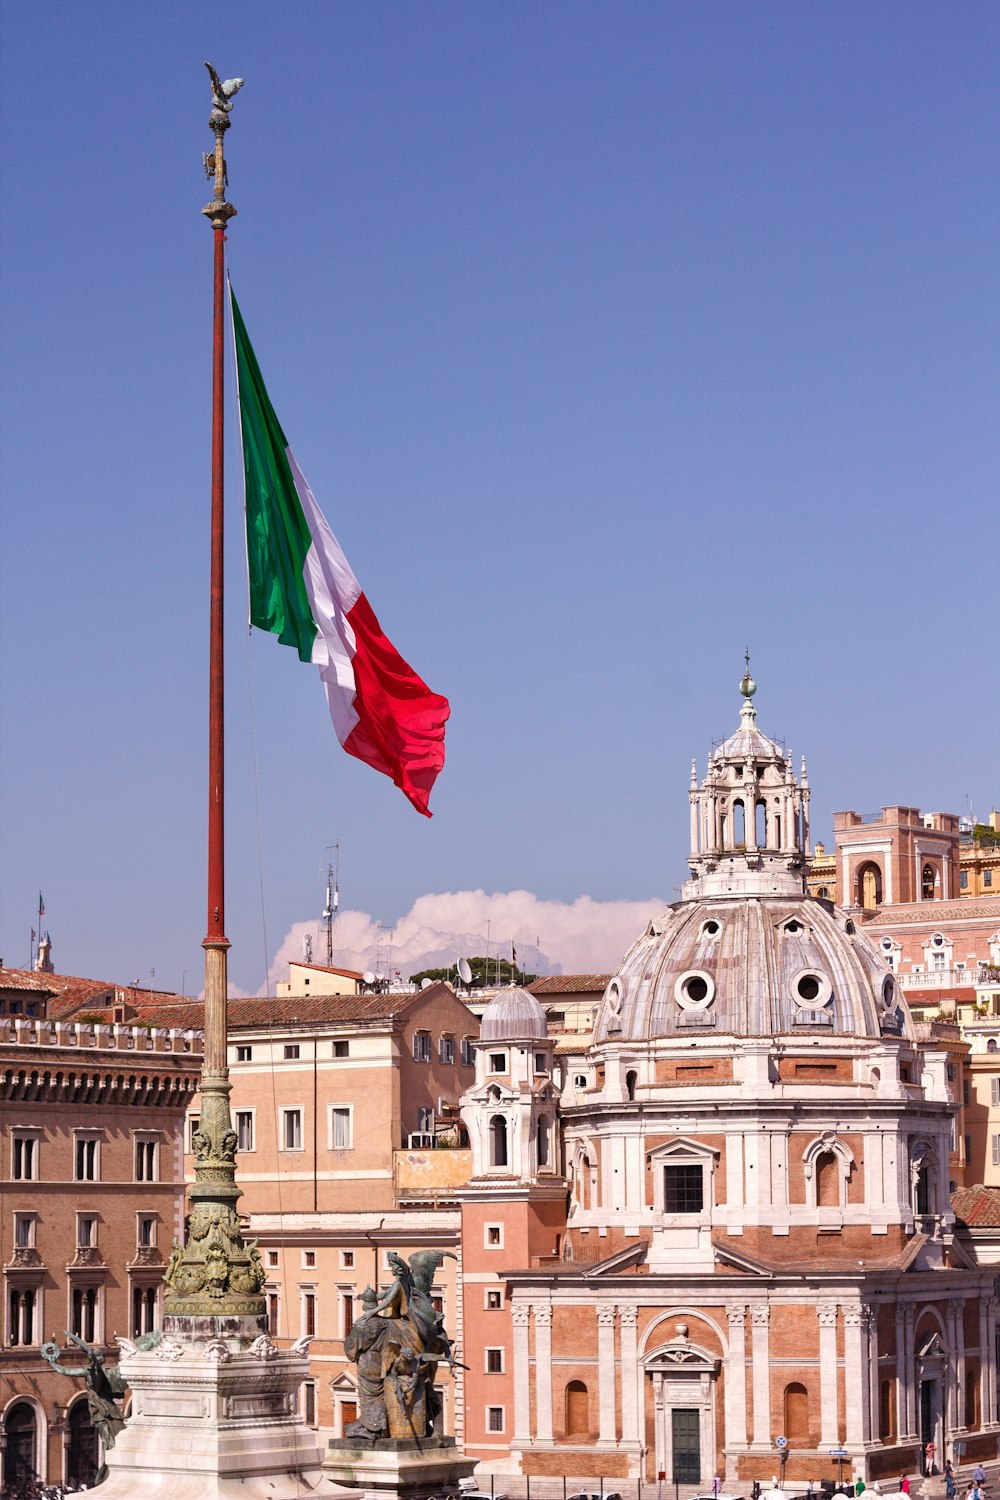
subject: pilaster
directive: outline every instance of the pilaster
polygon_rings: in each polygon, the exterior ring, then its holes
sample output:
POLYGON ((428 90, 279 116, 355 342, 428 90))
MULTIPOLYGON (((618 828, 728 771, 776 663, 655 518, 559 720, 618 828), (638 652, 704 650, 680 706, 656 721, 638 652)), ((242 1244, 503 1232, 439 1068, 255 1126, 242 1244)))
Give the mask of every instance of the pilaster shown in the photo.
MULTIPOLYGON (((511 1311, 513 1334, 514 1379, 514 1399, 513 1442, 526 1443, 530 1440, 529 1345, 529 1331, 530 1309, 528 1304, 513 1304, 511 1311)), ((540 1376, 536 1363, 536 1384, 540 1376)))
POLYGON ((769 1305, 751 1306, 753 1407, 753 1443, 756 1448, 765 1447, 770 1450, 772 1441, 770 1402, 769 1305))
POLYGON ((535 1347, 536 1436, 541 1441, 553 1441, 553 1427, 551 1337, 552 1309, 550 1304, 535 1304, 533 1309, 534 1319, 535 1347))
POLYGON ((818 1305, 820 1363, 821 1447, 826 1448, 839 1446, 839 1410, 837 1368, 837 1324, 838 1308, 836 1302, 823 1302, 818 1305))
POLYGON ((599 1409, 599 1428, 598 1441, 603 1445, 614 1445, 616 1440, 615 1399, 615 1329, 616 1309, 614 1305, 605 1305, 597 1307, 598 1341, 599 1409))

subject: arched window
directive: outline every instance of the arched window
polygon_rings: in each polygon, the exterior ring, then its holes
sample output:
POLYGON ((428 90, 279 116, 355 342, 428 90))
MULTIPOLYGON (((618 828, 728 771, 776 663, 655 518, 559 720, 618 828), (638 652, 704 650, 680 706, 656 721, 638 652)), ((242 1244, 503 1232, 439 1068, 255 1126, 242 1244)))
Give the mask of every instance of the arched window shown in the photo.
POLYGON ((880 1385, 879 1402, 879 1435, 883 1441, 895 1441, 895 1419, 896 1407, 894 1387, 895 1382, 891 1379, 883 1379, 880 1385))
POLYGON ((574 1380, 568 1383, 565 1389, 565 1436, 570 1437, 589 1436, 590 1429, 589 1414, 589 1393, 585 1382, 574 1380))
POLYGON ((67 1463, 69 1484, 80 1490, 83 1486, 91 1487, 95 1484, 100 1463, 97 1433, 92 1423, 87 1400, 83 1398, 76 1401, 68 1414, 69 1440, 67 1463))
POLYGON ((733 803, 733 841, 735 847, 745 846, 746 840, 744 803, 738 800, 733 803))
POLYGON ((818 1207, 840 1207, 840 1187, 841 1165, 836 1154, 832 1151, 823 1153, 816 1159, 816 1201, 818 1207))
POLYGON ((490 1122, 490 1166, 495 1167, 506 1167, 508 1163, 508 1136, 507 1123, 503 1115, 494 1115, 490 1122))
POLYGON ((794 1439, 808 1439, 810 1434, 808 1393, 806 1388, 802 1383, 794 1382, 785 1387, 784 1398, 784 1424, 783 1431, 790 1441, 794 1439))
POLYGON ((926 864, 923 868, 921 878, 921 894, 923 900, 934 899, 935 885, 935 871, 934 866, 930 864, 926 864))
POLYGON ((23 1487, 27 1489, 28 1483, 36 1477, 35 1457, 36 1453, 36 1414, 33 1406, 27 1401, 17 1401, 7 1412, 4 1422, 6 1441, 3 1459, 3 1484, 12 1488, 23 1487))
POLYGON ((550 1135, 550 1127, 547 1117, 540 1116, 537 1123, 537 1161, 539 1169, 549 1166, 550 1151, 549 1147, 550 1135))
POLYGON ((930 1165, 926 1162, 919 1164, 916 1174, 915 1189, 915 1212, 919 1215, 929 1215, 932 1211, 932 1177, 930 1165))
POLYGON ((637 1074, 635 1070, 630 1070, 626 1073, 625 1080, 625 1086, 626 1096, 629 1101, 634 1101, 637 1081, 637 1074))
POLYGON ((824 900, 829 898, 829 890, 827 886, 822 886, 817 891, 817 899, 824 900))
POLYGON ((882 904, 883 898, 882 873, 880 868, 875 862, 867 862, 860 866, 857 875, 857 904, 867 911, 873 911, 882 904))
POLYGON ((760 850, 767 847, 766 828, 766 804, 762 801, 758 801, 755 806, 755 843, 760 850))

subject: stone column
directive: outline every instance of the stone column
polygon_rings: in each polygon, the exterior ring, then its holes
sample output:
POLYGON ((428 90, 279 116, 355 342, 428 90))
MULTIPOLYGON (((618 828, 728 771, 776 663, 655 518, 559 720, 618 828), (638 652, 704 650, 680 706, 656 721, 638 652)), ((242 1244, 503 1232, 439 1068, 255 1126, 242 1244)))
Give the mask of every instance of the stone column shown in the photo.
POLYGON ((640 1441, 639 1410, 639 1393, 642 1376, 638 1366, 637 1343, 637 1307, 633 1305, 619 1306, 621 1333, 621 1381, 622 1441, 635 1443, 640 1441))
POLYGON ((598 1337, 599 1418, 599 1430, 598 1439, 600 1443, 613 1445, 616 1441, 615 1362, 615 1325, 616 1309, 614 1305, 606 1305, 597 1307, 598 1337))
POLYGON ((541 1441, 553 1441, 551 1337, 552 1310, 550 1304, 535 1304, 533 1308, 535 1337, 536 1438, 541 1441))
POLYGON ((992 1322, 991 1317, 990 1303, 993 1299, 981 1296, 979 1302, 979 1350, 980 1358, 979 1381, 980 1427, 984 1428, 988 1422, 992 1420, 992 1409, 989 1402, 990 1388, 989 1371, 992 1360, 989 1331, 992 1322))
POLYGON ((916 1374, 914 1340, 915 1324, 915 1305, 911 1302, 904 1304, 904 1329, 903 1374, 906 1408, 906 1423, 904 1436, 911 1440, 917 1440, 916 1374))
POLYGON ((896 1425, 897 1437, 900 1441, 908 1431, 905 1368, 905 1358, 906 1336, 904 1320, 904 1305, 897 1301, 895 1307, 896 1387, 896 1425))
POLYGON ((865 1344, 868 1378, 866 1415, 867 1419, 866 1440, 874 1441, 880 1439, 880 1383, 878 1333, 878 1311, 876 1307, 869 1306, 864 1309, 866 1338, 865 1344))
POLYGON ((856 1305, 844 1308, 845 1436, 846 1445, 854 1447, 860 1446, 865 1440, 864 1408, 867 1392, 867 1373, 863 1364, 863 1308, 856 1305))
POLYGON ((751 1306, 752 1344, 753 1415, 753 1441, 755 1446, 771 1446, 769 1331, 770 1307, 766 1305, 751 1306))
POLYGON ((746 1446, 747 1440, 746 1358, 746 1307, 741 1304, 727 1304, 726 1310, 728 1321, 728 1351, 725 1361, 725 1446, 727 1450, 746 1446))
MULTIPOLYGON (((964 1406, 965 1390, 964 1300, 952 1297, 946 1305, 948 1340, 947 1398, 947 1425, 949 1432, 964 1432, 966 1427, 964 1406)), ((945 1454, 940 1454, 937 1459, 938 1465, 943 1465, 945 1454)))
MULTIPOLYGON (((511 1311, 513 1329, 514 1395, 514 1410, 513 1441, 525 1443, 530 1440, 529 1361, 529 1329, 530 1309, 527 1304, 513 1304, 511 1311)), ((540 1373, 536 1367, 536 1379, 540 1373)))
POLYGON ((837 1372, 837 1302, 821 1302, 817 1308, 819 1324, 821 1427, 820 1443, 822 1448, 839 1447, 839 1410, 837 1372))

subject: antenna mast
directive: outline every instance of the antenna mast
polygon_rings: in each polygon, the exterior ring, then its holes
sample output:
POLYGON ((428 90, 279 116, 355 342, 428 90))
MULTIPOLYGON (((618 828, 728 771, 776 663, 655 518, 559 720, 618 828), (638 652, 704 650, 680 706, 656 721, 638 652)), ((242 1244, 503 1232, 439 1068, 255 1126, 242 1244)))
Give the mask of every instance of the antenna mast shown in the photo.
POLYGON ((339 906, 339 840, 327 847, 327 853, 332 848, 335 852, 336 868, 333 862, 328 862, 327 872, 326 901, 323 916, 326 927, 326 941, 327 967, 333 967, 333 925, 339 906))

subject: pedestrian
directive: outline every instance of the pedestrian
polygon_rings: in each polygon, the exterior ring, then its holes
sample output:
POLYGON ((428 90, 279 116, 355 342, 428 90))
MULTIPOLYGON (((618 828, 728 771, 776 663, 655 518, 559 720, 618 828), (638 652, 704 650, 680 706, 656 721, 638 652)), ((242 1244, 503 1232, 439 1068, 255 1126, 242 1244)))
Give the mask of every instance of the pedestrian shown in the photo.
POLYGON ((713 1479, 712 1484, 712 1492, 715 1497, 719 1497, 722 1490, 722 1481, 720 1475, 716 1474, 713 1479))
POLYGON ((973 1473, 973 1479, 976 1485, 981 1487, 986 1481, 986 1472, 982 1464, 979 1463, 973 1473))
POLYGON ((910 1495, 910 1483, 908 1475, 904 1474, 900 1480, 900 1492, 907 1495, 910 1495))
POLYGON ((864 1492, 866 1488, 865 1482, 862 1476, 858 1474, 854 1487, 855 1496, 860 1497, 864 1492))

